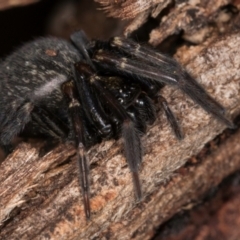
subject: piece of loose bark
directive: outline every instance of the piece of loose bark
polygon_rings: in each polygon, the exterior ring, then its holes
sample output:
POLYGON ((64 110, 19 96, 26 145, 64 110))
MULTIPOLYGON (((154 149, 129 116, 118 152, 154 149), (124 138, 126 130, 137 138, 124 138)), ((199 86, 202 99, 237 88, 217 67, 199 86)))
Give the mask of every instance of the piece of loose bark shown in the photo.
POLYGON ((0 10, 4 10, 10 8, 19 6, 23 6, 38 2, 40 0, 1 0, 0 3, 0 10))
POLYGON ((95 2, 97 2, 101 5, 100 9, 105 11, 109 16, 114 17, 125 19, 133 18, 137 16, 139 14, 145 11, 149 12, 149 14, 159 5, 164 5, 164 0, 95 0, 95 2))
POLYGON ((155 19, 160 25, 152 30, 149 37, 149 42, 153 47, 158 45, 169 37, 181 33, 183 38, 188 41, 197 44, 202 43, 210 34, 214 30, 220 33, 227 32, 228 24, 233 17, 240 9, 239 0, 216 0, 212 1, 200 0, 196 1, 184 0, 125 0, 94 0, 99 3, 101 7, 100 9, 104 10, 109 16, 122 19, 131 19, 125 29, 124 34, 125 36, 129 36, 136 30, 140 28, 150 17, 155 19))
POLYGON ((223 33, 228 31, 229 25, 232 21, 234 9, 238 13, 237 6, 237 2, 233 2, 232 0, 222 0, 206 1, 203 0, 199 1, 185 1, 185 4, 181 1, 173 7, 169 13, 162 18, 159 24, 159 26, 151 31, 150 36, 149 43, 154 46, 156 46, 169 37, 174 35, 178 35, 182 31, 182 37, 186 40, 192 43, 198 44, 203 42, 213 31, 213 30, 219 33, 223 33), (232 11, 228 10, 227 5, 232 11))
MULTIPOLYGON (((91 165, 91 202, 92 216, 90 221, 86 221, 79 191, 75 153, 74 148, 68 145, 61 145, 41 159, 37 156, 39 149, 26 144, 21 144, 2 164, 0 170, 0 217, 1 229, 0 238, 7 239, 124 239, 149 239, 154 233, 154 229, 188 204, 200 198, 210 187, 218 184, 224 177, 240 168, 240 154, 239 136, 235 135, 203 161, 182 172, 174 173, 174 171, 184 165, 189 157, 199 152, 204 145, 224 130, 225 126, 202 109, 176 88, 166 86, 161 93, 168 100, 172 109, 180 121, 185 137, 182 141, 178 141, 174 136, 164 115, 160 111, 158 119, 142 139, 144 148, 144 158, 140 173, 144 197, 140 203, 135 203, 131 176, 122 152, 122 146, 121 141, 107 141, 91 149, 88 153, 91 165), (169 183, 164 185, 169 178, 169 183)), ((185 67, 202 83, 209 93, 226 107, 227 113, 232 118, 240 113, 240 34, 232 34, 207 46, 200 52, 194 53, 194 47, 190 48, 192 60, 185 67)))

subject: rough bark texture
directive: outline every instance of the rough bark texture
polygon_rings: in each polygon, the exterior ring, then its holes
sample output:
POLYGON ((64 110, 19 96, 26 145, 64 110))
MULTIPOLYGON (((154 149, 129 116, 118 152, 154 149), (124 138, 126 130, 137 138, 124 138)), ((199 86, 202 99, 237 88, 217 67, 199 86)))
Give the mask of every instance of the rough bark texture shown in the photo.
MULTIPOLYGON (((153 235, 155 227, 167 220, 174 214, 201 197, 210 187, 216 185, 226 176, 240 168, 240 159, 239 132, 227 140, 218 149, 199 163, 177 173, 173 171, 184 165, 189 157, 198 153, 204 145, 223 131, 226 127, 204 111, 176 88, 166 87, 162 92, 180 121, 185 137, 181 142, 177 141, 169 127, 164 115, 160 111, 158 119, 142 139, 144 148, 144 159, 140 174, 144 196, 143 200, 139 203, 135 203, 131 177, 123 155, 121 141, 107 141, 91 149, 88 154, 91 165, 91 198, 92 218, 88 223, 85 218, 78 183, 75 152, 71 146, 65 145, 59 146, 43 158, 38 157, 39 148, 22 143, 2 164, 0 170, 0 219, 1 229, 0 238, 5 239, 127 239, 148 239, 153 235)), ((233 34, 209 45, 205 45, 200 54, 192 48, 190 50, 192 59, 186 67, 205 87, 209 93, 226 107, 228 113, 232 118, 240 113, 240 34, 233 34)))
MULTIPOLYGON (((184 240, 188 239, 195 240, 207 240, 211 239, 232 240, 239 240, 240 232, 239 226, 240 222, 240 211, 239 207, 240 201, 240 172, 239 170, 225 179, 217 187, 213 187, 203 199, 200 199, 195 207, 187 206, 184 210, 177 214, 159 228, 156 235, 152 240, 184 240)), ((235 139, 240 139, 239 130, 235 139)), ((237 142, 231 141, 227 142, 231 144, 237 144, 237 142)), ((228 135, 226 131, 221 137, 228 135)))
POLYGON ((226 32, 227 26, 230 20, 240 7, 240 0, 216 0, 212 1, 200 0, 197 1, 185 0, 125 0, 95 0, 108 15, 116 18, 125 19, 132 19, 128 23, 124 32, 125 37, 130 35, 148 21, 149 17, 154 18, 160 25, 152 30, 149 36, 149 43, 154 46, 157 46, 169 37, 172 36, 177 35, 182 32, 182 37, 188 41, 197 44, 202 43, 209 35, 213 30, 221 33, 226 32))

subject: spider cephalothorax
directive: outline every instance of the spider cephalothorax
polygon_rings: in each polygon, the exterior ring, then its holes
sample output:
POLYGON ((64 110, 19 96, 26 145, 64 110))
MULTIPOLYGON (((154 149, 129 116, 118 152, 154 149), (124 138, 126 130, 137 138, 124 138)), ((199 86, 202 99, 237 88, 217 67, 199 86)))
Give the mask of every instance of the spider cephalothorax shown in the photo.
POLYGON ((223 107, 211 97, 205 91, 174 59, 161 54, 150 47, 142 46, 128 39, 116 37, 108 41, 89 41, 82 31, 78 31, 71 36, 72 43, 57 38, 42 38, 25 45, 4 60, 0 66, 0 90, 3 94, 0 100, 0 144, 6 149, 10 149, 12 139, 17 135, 38 137, 42 136, 52 140, 65 140, 75 142, 80 172, 80 180, 86 217, 90 218, 89 189, 88 177, 89 173, 85 150, 104 139, 123 137, 126 159, 132 174, 137 198, 141 199, 141 188, 138 173, 139 166, 142 161, 141 141, 139 136, 146 131, 147 124, 153 123, 156 117, 154 102, 159 103, 164 110, 177 138, 182 139, 183 135, 174 115, 168 106, 166 100, 158 93, 165 83, 178 87, 203 108, 228 126, 233 127, 232 122, 225 117, 223 107))

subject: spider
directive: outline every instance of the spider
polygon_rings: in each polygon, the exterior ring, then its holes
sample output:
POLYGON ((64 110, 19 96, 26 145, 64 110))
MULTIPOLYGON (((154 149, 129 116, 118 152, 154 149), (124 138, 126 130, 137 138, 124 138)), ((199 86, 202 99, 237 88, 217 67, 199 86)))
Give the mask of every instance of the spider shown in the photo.
POLYGON ((51 37, 38 39, 24 45, 5 59, 0 66, 0 91, 2 95, 0 101, 0 144, 9 153, 12 149, 12 141, 15 136, 42 137, 50 140, 46 144, 53 140, 57 142, 64 141, 69 141, 74 143, 76 147, 83 201, 86 218, 90 219, 89 172, 86 150, 104 139, 123 138, 126 159, 132 175, 136 197, 139 201, 142 195, 138 169, 142 161, 141 135, 145 133, 147 125, 154 123, 156 116, 155 101, 163 108, 169 122, 177 138, 182 140, 183 134, 177 121, 166 100, 158 93, 165 84, 174 85, 185 93, 204 109, 232 129, 234 124, 225 115, 224 108, 209 95, 190 75, 186 70, 173 59, 156 51, 150 47, 141 45, 127 38, 115 37, 107 41, 94 40, 90 41, 82 30, 71 34, 71 42, 51 37))

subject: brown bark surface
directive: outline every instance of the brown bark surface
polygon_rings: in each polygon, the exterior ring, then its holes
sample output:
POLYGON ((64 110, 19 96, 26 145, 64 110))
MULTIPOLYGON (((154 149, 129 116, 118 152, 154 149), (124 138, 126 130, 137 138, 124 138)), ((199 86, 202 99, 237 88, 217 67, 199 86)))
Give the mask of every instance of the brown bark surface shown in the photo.
POLYGON ((3 10, 14 7, 23 6, 38 2, 40 0, 1 0, 0 3, 0 10, 3 10))
MULTIPOLYGON (((198 203, 192 208, 187 207, 164 224, 160 226, 156 234, 152 240, 184 240, 188 239, 195 240, 207 240, 211 239, 232 240, 238 240, 240 235, 240 211, 239 207, 240 201, 240 172, 239 170, 222 181, 221 184, 216 187, 211 188, 203 199, 199 199, 198 203)), ((238 131, 236 140, 240 137, 238 131)), ((227 143, 234 144, 234 141, 232 141, 227 143)), ((226 136, 226 132, 220 137, 226 136)), ((219 138, 217 138, 218 142, 219 138)))
MULTIPOLYGON (((177 141, 172 132, 164 115, 160 110, 158 119, 142 139, 144 148, 144 159, 140 173, 144 197, 140 203, 135 203, 131 177, 123 155, 121 141, 107 141, 91 149, 88 154, 91 172, 91 200, 92 216, 90 221, 86 222, 79 190, 74 148, 67 145, 61 145, 42 158, 38 157, 39 148, 22 143, 2 164, 0 170, 0 219, 1 229, 0 238, 5 239, 92 239, 96 238, 109 239, 148 239, 153 235, 155 227, 161 224, 183 208, 200 198, 211 186, 215 186, 225 177, 240 168, 240 158, 239 133, 233 135, 201 162, 176 173, 174 171, 184 165, 189 158, 199 152, 205 144, 222 132, 226 127, 203 110, 177 89, 166 86, 162 92, 180 121, 185 137, 182 141, 177 141)), ((226 107, 227 113, 232 118, 240 114, 240 34, 232 34, 203 47, 201 52, 193 48, 187 49, 184 62, 188 59, 187 69, 202 83, 209 93, 226 107)))

